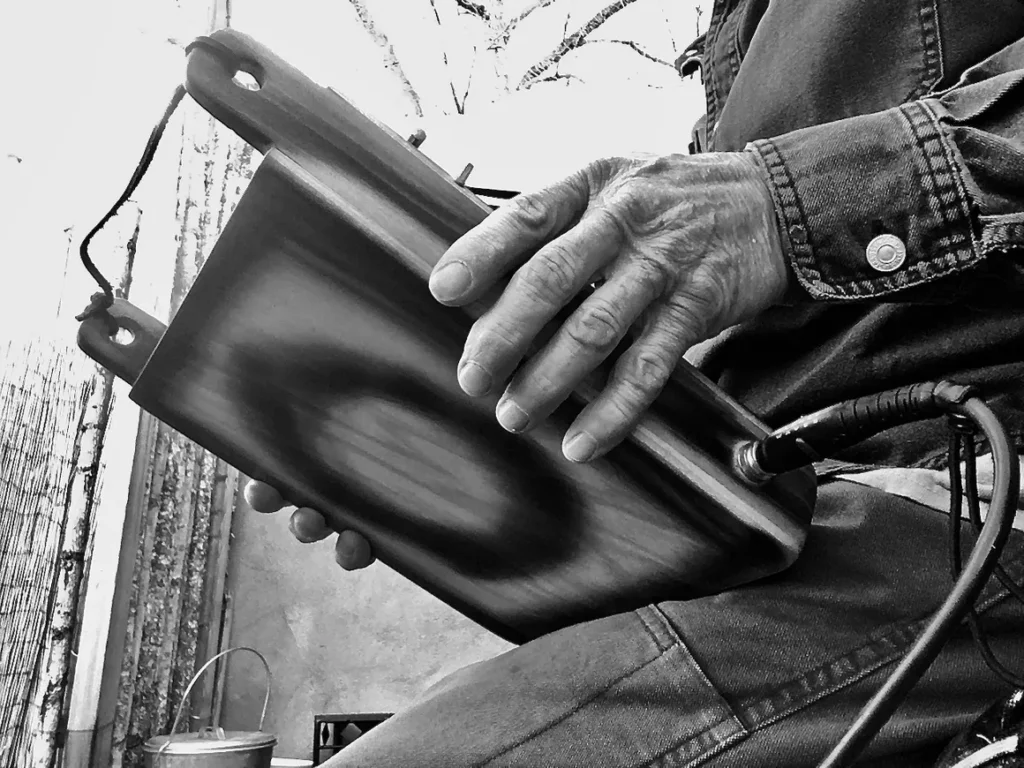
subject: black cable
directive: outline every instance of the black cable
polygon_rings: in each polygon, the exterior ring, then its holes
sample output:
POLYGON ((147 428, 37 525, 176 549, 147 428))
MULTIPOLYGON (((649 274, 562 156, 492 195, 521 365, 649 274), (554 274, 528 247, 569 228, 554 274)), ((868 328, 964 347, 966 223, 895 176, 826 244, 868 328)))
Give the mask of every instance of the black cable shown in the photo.
POLYGON ((961 439, 960 432, 955 429, 950 429, 948 456, 950 483, 950 503, 948 525, 949 525, 950 559, 951 574, 954 580, 958 577, 961 571, 961 529, 962 507, 962 489, 960 471, 960 447, 961 439))
POLYGON ((894 426, 946 414, 951 403, 961 403, 974 394, 971 388, 942 381, 912 385, 836 404, 803 417, 742 448, 736 458, 737 468, 755 482, 767 477, 801 467, 825 457, 833 456, 839 451, 894 426))
POLYGON ((993 569, 1011 530, 1019 491, 1019 465, 1015 451, 997 417, 981 400, 971 397, 962 403, 948 403, 950 410, 970 417, 983 431, 992 449, 994 468, 993 494, 989 513, 962 573, 945 600, 919 637, 886 681, 861 711, 847 732, 818 768, 840 768, 852 764, 896 708, 938 654, 948 637, 970 609, 993 569))
POLYGON ((89 253, 89 246, 93 238, 113 217, 134 192, 151 165, 159 143, 173 113, 183 98, 186 92, 183 85, 178 85, 162 117, 154 127, 147 141, 142 155, 124 191, 112 207, 84 238, 80 246, 79 252, 82 263, 101 289, 101 293, 94 294, 89 305, 76 319, 82 321, 92 316, 105 312, 114 302, 114 292, 113 287, 96 266, 89 253))
MULTIPOLYGON (((969 453, 968 458, 966 482, 968 489, 967 497, 970 520, 976 531, 981 529, 982 525, 980 514, 980 502, 978 497, 976 471, 973 444, 968 440, 967 445, 969 453)), ((1015 582, 1001 565, 997 564, 994 570, 994 574, 1000 582, 1014 598, 1024 604, 1024 589, 1015 582)))
POLYGON ((1004 665, 996 656, 991 647, 988 636, 982 627, 980 618, 973 608, 967 613, 967 620, 975 645, 986 664, 992 672, 1004 682, 1014 688, 1020 689, 1024 687, 1024 679, 1004 665))
MULTIPOLYGON (((87 308, 76 317, 80 322, 95 315, 105 314, 114 301, 114 289, 92 260, 88 249, 93 238, 113 217, 134 192, 151 165, 157 149, 171 117, 186 94, 185 85, 179 85, 175 89, 163 115, 152 130, 140 158, 124 191, 108 212, 93 228, 82 241, 79 252, 83 265, 102 290, 93 295, 87 308)), ((213 37, 201 36, 191 42, 185 49, 186 56, 197 48, 206 49, 218 55, 228 66, 238 68, 241 58, 230 48, 213 37)), ((117 324, 110 318, 112 332, 117 331, 117 324)))
MULTIPOLYGON (((1016 688, 1024 688, 1024 678, 1011 670, 999 661, 991 647, 988 636, 982 627, 981 619, 973 608, 967 615, 968 624, 979 653, 992 671, 1005 682, 1016 688)), ((976 453, 973 438, 968 433, 964 438, 966 496, 970 521, 975 530, 980 530, 982 526, 980 510, 980 502, 977 483, 976 453)), ((1007 590, 1018 599, 1024 593, 1010 578, 998 561, 994 568, 994 573, 1007 590)))
MULTIPOLYGON (((960 449, 963 442, 969 520, 976 531, 982 527, 977 486, 976 457, 972 435, 974 431, 955 427, 950 430, 949 460, 950 490, 951 494, 949 516, 950 542, 950 563, 952 576, 955 580, 961 573, 960 532, 963 517, 962 510, 964 496, 960 466, 960 449)), ((1024 688, 1024 677, 1019 676, 999 661, 991 648, 988 637, 981 624, 981 619, 973 608, 967 615, 968 625, 979 653, 989 668, 1006 683, 1018 688, 1024 688)), ((1024 593, 1007 575, 1001 565, 997 564, 994 571, 1001 581, 1016 598, 1021 599, 1024 593)))

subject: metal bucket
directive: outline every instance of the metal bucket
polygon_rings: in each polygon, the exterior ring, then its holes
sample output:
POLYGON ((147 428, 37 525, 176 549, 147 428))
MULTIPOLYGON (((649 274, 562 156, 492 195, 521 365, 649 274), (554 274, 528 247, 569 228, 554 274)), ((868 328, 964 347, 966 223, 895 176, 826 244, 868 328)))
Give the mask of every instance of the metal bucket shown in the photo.
POLYGON ((182 697, 170 734, 151 738, 144 744, 145 768, 270 768, 277 739, 274 735, 262 731, 271 692, 271 672, 266 659, 255 649, 247 647, 229 648, 214 656, 204 664, 191 680, 182 697), (266 691, 258 731, 226 731, 217 724, 196 732, 176 733, 191 689, 206 669, 223 656, 241 650, 255 654, 263 663, 267 676, 266 691))

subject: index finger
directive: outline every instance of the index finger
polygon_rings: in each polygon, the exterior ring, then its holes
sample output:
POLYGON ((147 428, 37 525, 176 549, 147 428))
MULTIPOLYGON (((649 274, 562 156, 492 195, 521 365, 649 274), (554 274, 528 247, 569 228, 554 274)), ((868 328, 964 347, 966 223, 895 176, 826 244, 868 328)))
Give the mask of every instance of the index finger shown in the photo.
POLYGON ((582 171, 536 192, 519 195, 497 210, 453 244, 435 266, 428 285, 435 299, 444 304, 458 306, 478 299, 499 279, 522 264, 538 248, 567 229, 578 220, 587 206, 591 190, 586 174, 582 171))

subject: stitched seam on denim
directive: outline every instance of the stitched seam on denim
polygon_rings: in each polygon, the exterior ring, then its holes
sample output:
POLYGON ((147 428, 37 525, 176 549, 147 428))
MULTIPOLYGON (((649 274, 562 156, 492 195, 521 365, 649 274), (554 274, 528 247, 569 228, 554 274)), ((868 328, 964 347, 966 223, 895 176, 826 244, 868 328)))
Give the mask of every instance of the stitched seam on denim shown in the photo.
POLYGON ((609 681, 607 685, 592 695, 578 702, 566 712, 546 724, 542 727, 524 736, 512 744, 490 756, 483 761, 475 764, 475 768, 483 768, 516 749, 550 730, 574 715, 586 706, 604 696, 609 689, 661 659, 667 651, 660 651, 657 655, 636 667, 609 681))
POLYGON ((691 768, 706 762, 737 742, 746 738, 750 735, 737 720, 732 720, 736 725, 736 730, 723 736, 715 733, 714 728, 706 730, 701 734, 682 745, 663 754, 647 765, 640 768, 656 768, 660 766, 669 766, 683 768, 691 768), (679 759, 685 761, 680 764, 679 759))
POLYGON ((735 743, 744 739, 748 738, 750 734, 744 729, 724 739, 717 740, 711 749, 684 764, 682 768, 693 768, 706 762, 724 751, 735 743))
POLYGON ((662 612, 654 605, 649 605, 636 611, 636 613, 647 629, 657 646, 663 653, 680 643, 680 638, 665 618, 662 612), (653 613, 653 619, 647 615, 653 613), (657 619, 657 624, 652 620, 657 619))
POLYGON ((717 74, 714 68, 715 39, 717 35, 719 20, 724 11, 725 0, 713 0, 713 9, 705 39, 705 46, 702 58, 702 72, 705 78, 705 95, 706 115, 705 128, 707 137, 706 144, 710 141, 712 128, 717 118, 718 105, 717 84, 717 74))
POLYGON ((803 709, 829 695, 852 685, 899 658, 913 643, 918 634, 926 623, 928 619, 921 619, 894 627, 884 634, 775 689, 772 695, 745 705, 740 713, 745 725, 750 732, 755 732, 803 709), (830 669, 839 671, 834 679, 829 675, 830 669), (827 677, 823 685, 821 679, 823 675, 827 677), (819 688, 814 686, 817 677, 819 688))
MULTIPOLYGON (((838 678, 831 686, 827 686, 809 696, 792 698, 789 707, 757 720, 756 710, 771 704, 771 696, 745 706, 739 713, 722 697, 740 728, 724 738, 718 738, 712 731, 730 719, 724 719, 714 724, 701 733, 670 749, 642 768, 666 767, 670 758, 683 758, 685 768, 700 765, 720 753, 733 744, 837 691, 850 686, 893 662, 910 648, 914 641, 933 616, 932 612, 925 617, 909 622, 902 622, 891 627, 881 635, 829 662, 776 688, 776 695, 784 688, 797 686, 810 677, 869 648, 877 648, 888 643, 891 647, 888 653, 880 654, 873 662, 858 669, 851 676, 838 678), (690 757, 695 749, 699 749, 706 744, 710 745, 706 751, 690 757)), ((976 609, 980 614, 1009 595, 1001 585, 985 598, 984 591, 992 589, 992 581, 983 590, 981 599, 976 603, 976 609)), ((1019 584, 1024 570, 1024 547, 1020 553, 1003 565, 1011 579, 1019 584)), ((672 629, 673 633, 687 651, 693 665, 707 681, 707 676, 679 635, 672 629)), ((651 606, 664 621, 668 620, 657 606, 651 606)))
POLYGON ((942 227, 947 233, 942 241, 946 247, 962 247, 963 233, 956 232, 954 226, 959 212, 968 220, 971 214, 965 205, 960 212, 954 210, 962 190, 958 188, 951 161, 944 149, 942 142, 941 130, 932 113, 926 109, 924 103, 913 105, 907 105, 899 110, 918 143, 929 172, 921 181, 927 185, 931 199, 939 203, 936 213, 941 221, 942 227), (946 241, 950 229, 954 232, 951 241, 946 241))
POLYGON ((729 32, 730 47, 728 53, 728 61, 730 66, 729 89, 731 90, 740 69, 741 59, 739 37, 740 25, 737 13, 738 8, 735 7, 730 17, 725 21, 731 25, 729 32))
POLYGON ((1008 227, 1002 226, 1000 227, 986 227, 982 233, 982 250, 985 255, 1007 254, 1024 248, 1024 238, 1021 231, 1006 231, 1008 227))
MULTIPOLYGON (((788 707, 758 719, 756 710, 771 705, 771 696, 745 706, 736 719, 740 729, 725 738, 716 738, 713 730, 729 719, 722 720, 685 742, 661 755, 644 767, 667 766, 669 758, 680 757, 687 761, 682 765, 688 768, 702 764, 735 743, 772 724, 814 703, 867 677, 893 662, 908 650, 932 617, 931 612, 926 617, 892 626, 881 635, 829 662, 776 688, 776 694, 784 688, 800 686, 801 682, 869 648, 879 648, 887 643, 891 646, 888 652, 878 655, 875 660, 859 669, 854 665, 855 672, 851 676, 838 678, 833 684, 802 698, 793 696, 788 707), (710 748, 692 758, 688 755, 705 744, 710 744, 710 748)), ((982 598, 976 604, 976 609, 980 614, 1009 595, 999 584, 997 590, 985 597, 983 589, 982 598)), ((1024 549, 1003 566, 1009 575, 1018 584, 1024 571, 1024 549)), ((695 667, 707 678, 693 654, 689 653, 695 667)), ((993 586, 991 581, 984 589, 989 591, 993 586)), ((730 705, 730 711, 737 714, 730 705)))
POLYGON ((763 139, 751 142, 751 147, 760 155, 769 174, 771 193, 784 221, 785 231, 780 233, 789 243, 794 270, 800 283, 809 290, 828 293, 828 287, 821 282, 821 275, 814 260, 806 223, 806 217, 792 176, 777 146, 771 140, 763 139), (800 238, 795 238, 793 234, 800 234, 800 238))
POLYGON ((957 260, 965 265, 978 261, 971 222, 971 210, 966 186, 961 178, 951 143, 945 139, 936 114, 923 102, 919 102, 914 105, 908 105, 901 109, 915 133, 931 169, 930 183, 935 197, 939 202, 946 234, 940 240, 940 247, 958 251, 967 250, 963 255, 951 254, 956 264, 957 260))
MULTIPOLYGON (((993 73, 992 79, 1011 75, 1005 78, 1005 84, 1001 85, 991 97, 972 111, 949 118, 950 122, 959 125, 964 125, 977 120, 1004 98, 1015 88, 1019 86, 1024 78, 1024 74, 1015 70, 993 73)), ((979 85, 985 82, 986 78, 965 83, 965 78, 972 70, 967 70, 961 77, 960 82, 945 91, 930 96, 928 100, 939 100, 951 92, 960 88, 979 85)))
MULTIPOLYGON (((730 736, 714 742, 711 749, 684 764, 688 768, 704 763, 736 742, 799 711, 831 694, 850 686, 891 664, 907 651, 933 616, 929 613, 927 617, 893 627, 884 634, 812 671, 792 680, 776 689, 776 694, 785 687, 799 685, 802 681, 829 666, 833 666, 871 646, 878 647, 887 643, 893 645, 888 653, 878 656, 874 662, 859 669, 850 676, 837 679, 835 683, 803 698, 793 697, 789 707, 757 720, 756 710, 771 704, 771 696, 745 707, 740 713, 739 722, 743 728, 730 736), (896 638, 900 639, 898 643, 892 642, 896 638)), ((1001 586, 998 591, 977 604, 976 609, 980 614, 1009 595, 1001 586)), ((1011 578, 1016 582, 1021 582, 1022 558, 1018 556, 1009 564, 1003 564, 1011 578)), ((654 764, 665 765, 664 761, 671 753, 666 753, 647 768, 653 768, 654 764)), ((699 737, 695 737, 682 746, 697 742, 699 737)), ((712 741, 705 738, 701 742, 712 741)))
POLYGON ((922 82, 902 101, 909 101, 927 93, 939 83, 944 75, 942 57, 942 43, 939 31, 938 8, 935 0, 920 0, 919 11, 919 18, 923 50, 922 55, 925 72, 922 82))
POLYGON ((980 217, 981 229, 981 246, 984 254, 1006 253, 1024 247, 1024 222, 1019 220, 1020 213, 1008 216, 998 217, 980 217))
POLYGON ((815 296, 839 300, 858 300, 867 296, 876 297, 895 292, 931 280, 930 276, 921 277, 916 281, 907 277, 906 273, 922 269, 917 263, 894 275, 870 280, 855 278, 844 280, 830 280, 826 282, 814 259, 813 250, 810 240, 810 229, 806 222, 806 216, 793 178, 780 151, 771 140, 763 139, 752 142, 750 146, 761 154, 771 182, 771 192, 785 220, 786 232, 780 233, 788 239, 795 273, 801 285, 815 296), (794 230, 801 234, 799 241, 793 238, 794 230))
POLYGON ((639 768, 652 768, 657 765, 663 765, 670 757, 674 764, 678 758, 684 759, 684 766, 697 765, 726 748, 727 746, 748 735, 742 722, 730 704, 718 691, 707 675, 683 637, 679 634, 663 611, 656 605, 651 605, 646 607, 659 623, 659 630, 673 639, 673 645, 686 655, 691 671, 696 673, 704 684, 719 697, 721 706, 728 712, 728 716, 721 719, 710 725, 698 734, 689 736, 677 744, 671 746, 639 768), (717 733, 724 724, 732 724, 723 736, 717 733))
MULTIPOLYGON (((815 702, 862 679, 899 658, 909 649, 920 633, 931 620, 934 611, 924 617, 908 622, 901 622, 860 646, 804 674, 777 687, 772 695, 742 706, 738 714, 745 727, 751 732, 755 732, 809 706, 815 702), (821 679, 831 668, 836 669, 838 665, 849 666, 851 673, 845 675, 841 672, 829 683, 815 690, 813 678, 821 679), (775 700, 781 695, 786 695, 786 704, 780 710, 775 700), (802 689, 803 693, 789 694, 792 689, 802 689), (864 660, 863 654, 873 655, 874 659, 864 660)), ((1008 596, 1007 589, 993 579, 983 589, 976 606, 977 613, 983 613, 1008 596)), ((1024 552, 1018 552, 1016 556, 1001 564, 1014 582, 1020 582, 1024 557, 1024 552)))
POLYGON ((943 274, 969 266, 981 259, 970 245, 970 219, 965 190, 956 172, 934 115, 920 101, 899 107, 897 112, 915 139, 927 171, 919 179, 929 200, 939 203, 933 209, 942 233, 936 242, 937 255, 927 258, 923 258, 895 273, 868 280, 830 281, 832 286, 844 292, 852 287, 854 293, 868 293, 878 296, 927 283, 943 274))
POLYGON ((727 15, 732 4, 731 0, 714 0, 713 10, 705 40, 706 45, 703 65, 707 75, 707 86, 705 90, 707 109, 706 130, 708 149, 713 149, 713 134, 718 120, 721 103, 728 95, 723 93, 719 98, 719 72, 716 65, 720 59, 717 53, 720 33, 727 15))
MULTIPOLYGON (((665 630, 673 637, 677 645, 683 649, 691 662, 693 667, 698 673, 701 679, 709 688, 717 693, 717 689, 707 675, 684 639, 675 629, 663 611, 656 605, 648 606, 664 626, 665 630)), ((741 722, 736 712, 724 697, 721 697, 722 703, 736 721, 741 722)))
POLYGON ((809 229, 793 178, 778 148, 769 140, 754 141, 751 146, 761 154, 773 186, 772 190, 788 229, 800 227, 807 242, 797 242, 790 238, 790 246, 798 280, 810 291, 835 299, 877 297, 930 282, 943 274, 970 266, 982 258, 974 247, 966 190, 933 112, 919 101, 899 108, 898 113, 918 144, 920 155, 928 171, 920 179, 930 199, 936 203, 934 213, 941 223, 942 232, 936 243, 938 255, 920 260, 895 273, 874 278, 831 279, 826 282, 814 261, 809 229))

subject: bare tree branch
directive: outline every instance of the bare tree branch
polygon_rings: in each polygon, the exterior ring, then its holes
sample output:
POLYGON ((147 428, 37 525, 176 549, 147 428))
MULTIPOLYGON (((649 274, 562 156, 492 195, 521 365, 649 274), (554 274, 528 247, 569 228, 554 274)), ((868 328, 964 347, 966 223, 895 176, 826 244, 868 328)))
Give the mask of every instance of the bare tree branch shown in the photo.
POLYGON ((606 43, 616 44, 626 46, 630 48, 643 57, 651 61, 671 68, 675 71, 675 65, 671 62, 659 58, 649 53, 636 43, 632 41, 615 39, 598 39, 596 40, 585 40, 581 45, 587 44, 606 43))
MULTIPOLYGON (((569 21, 571 17, 571 13, 567 12, 564 19, 562 37, 563 40, 567 38, 568 34, 569 21)), ((556 78, 560 74, 560 70, 561 60, 555 65, 554 74, 556 78)))
POLYGON ((376 44, 383 52, 385 66, 397 76, 401 83, 405 94, 411 100, 416 117, 423 117, 423 112, 419 96, 406 75, 387 37, 377 26, 366 6, 364 0, 349 0, 364 28, 376 44))
POLYGON ((462 106, 464 110, 472 82, 473 78, 473 73, 476 64, 478 52, 477 46, 474 46, 473 51, 473 57, 468 76, 465 89, 462 98, 462 106))
POLYGON ((554 50, 527 70, 517 87, 521 89, 527 88, 546 71, 557 64, 569 52, 581 46, 588 36, 614 15, 637 0, 617 0, 600 11, 578 30, 564 39, 554 50))
POLYGON ((534 12, 547 7, 557 1, 555 0, 534 0, 536 1, 525 9, 510 21, 508 26, 509 28, 513 27, 524 20, 534 12))
POLYGON ((533 83, 548 82, 554 82, 560 80, 576 80, 582 83, 586 83, 583 79, 576 75, 569 73, 560 73, 556 72, 553 74, 548 76, 537 78, 533 83))
POLYGON ((670 21, 667 13, 664 8, 664 2, 662 2, 661 7, 662 13, 665 17, 666 30, 669 36, 672 48, 673 54, 678 54, 678 49, 675 35, 672 30, 674 25, 670 21))
POLYGON ((466 11, 470 14, 479 18, 486 22, 490 22, 491 18, 491 14, 483 3, 472 2, 472 0, 455 0, 456 5, 466 11))
POLYGON ((502 18, 493 19, 498 23, 491 23, 494 30, 491 40, 488 45, 488 50, 496 50, 508 44, 511 33, 518 24, 535 12, 552 5, 558 0, 536 0, 532 4, 515 16, 506 21, 502 18))
MULTIPOLYGON (((461 102, 456 91, 454 84, 451 78, 449 63, 446 50, 442 47, 442 54, 446 72, 449 76, 449 86, 458 115, 464 114, 465 101, 468 96, 469 83, 467 83, 467 90, 461 102)), ((435 0, 430 0, 430 4, 435 16, 438 26, 443 27, 436 4, 435 0)), ((471 73, 470 75, 470 84, 471 82, 471 73)))

